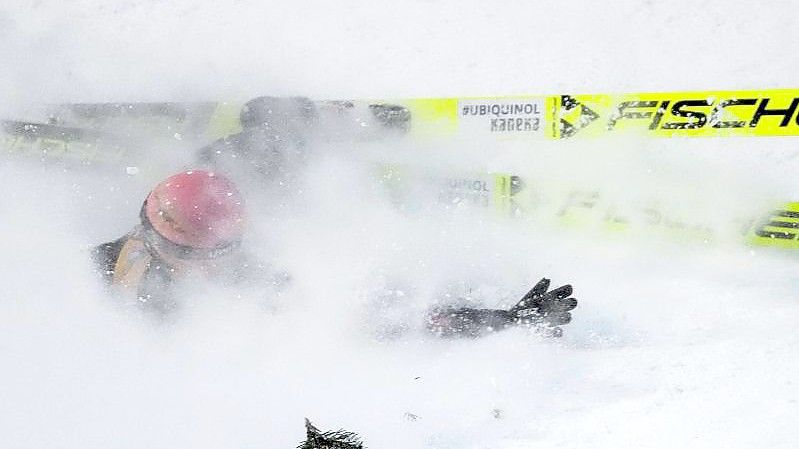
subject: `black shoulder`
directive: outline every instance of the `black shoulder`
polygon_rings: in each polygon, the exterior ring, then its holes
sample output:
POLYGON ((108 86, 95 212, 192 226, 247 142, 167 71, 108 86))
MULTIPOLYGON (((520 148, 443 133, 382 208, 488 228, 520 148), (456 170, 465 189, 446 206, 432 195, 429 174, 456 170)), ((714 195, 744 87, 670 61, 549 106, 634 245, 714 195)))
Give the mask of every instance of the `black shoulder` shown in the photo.
POLYGON ((113 278, 115 266, 122 248, 126 242, 128 237, 124 236, 116 240, 98 245, 92 251, 92 256, 96 267, 98 271, 107 282, 111 283, 113 278))
POLYGON ((242 133, 236 133, 238 134, 229 135, 216 140, 205 146, 200 148, 197 152, 199 161, 203 163, 213 163, 222 155, 234 154, 238 153, 241 146, 242 133))

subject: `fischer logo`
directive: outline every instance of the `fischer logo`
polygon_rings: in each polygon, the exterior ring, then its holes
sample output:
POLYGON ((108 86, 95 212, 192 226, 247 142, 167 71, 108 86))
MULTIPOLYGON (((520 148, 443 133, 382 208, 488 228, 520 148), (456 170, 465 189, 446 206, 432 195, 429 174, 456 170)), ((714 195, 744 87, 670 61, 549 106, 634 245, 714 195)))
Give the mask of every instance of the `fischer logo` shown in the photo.
MULTIPOLYGON (((621 121, 633 121, 645 126, 651 131, 662 130, 728 129, 741 128, 756 128, 762 125, 764 117, 779 120, 778 127, 799 126, 799 98, 765 98, 731 98, 683 99, 677 98, 654 100, 633 100, 616 103, 605 120, 601 121, 606 131, 613 131, 621 121)), ((567 138, 572 136, 601 118, 597 112, 569 95, 562 95, 560 105, 560 138, 567 138)))
POLYGON ((561 117, 560 120, 560 134, 561 138, 571 137, 579 131, 600 117, 597 113, 572 97, 568 95, 562 95, 560 104, 562 116, 576 111, 579 105, 579 117, 576 123, 570 122, 561 117))

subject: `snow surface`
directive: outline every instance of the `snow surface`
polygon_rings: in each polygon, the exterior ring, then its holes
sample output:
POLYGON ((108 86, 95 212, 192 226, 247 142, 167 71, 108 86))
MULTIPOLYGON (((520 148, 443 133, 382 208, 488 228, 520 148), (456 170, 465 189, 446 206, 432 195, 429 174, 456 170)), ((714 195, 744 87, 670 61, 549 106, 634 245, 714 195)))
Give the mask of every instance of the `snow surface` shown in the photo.
MULTIPOLYGON (((291 448, 303 438, 302 418, 308 416, 322 429, 344 428, 359 433, 371 448, 790 448, 799 437, 799 345, 796 259, 731 244, 710 244, 552 229, 532 223, 495 221, 478 214, 404 214, 389 206, 352 148, 338 148, 309 167, 309 181, 285 209, 253 216, 253 243, 294 275, 293 287, 273 312, 265 312, 235 291, 210 289, 197 294, 191 310, 173 325, 160 326, 114 307, 92 275, 86 251, 93 244, 120 236, 135 223, 141 200, 154 182, 188 163, 178 158, 132 175, 15 161, 0 165, 5 194, 0 202, 0 421, 3 448, 291 448), (445 286, 468 284, 499 294, 493 301, 511 301, 542 276, 574 284, 580 304, 562 339, 553 343, 512 330, 476 341, 439 341, 414 332, 390 341, 374 339, 373 328, 386 319, 369 313, 369 295, 383 287, 402 290, 408 297, 409 316, 424 309, 445 286)), ((336 98, 794 87, 797 3, 788 1, 552 2, 504 1, 306 2, 64 1, 8 1, 0 7, 0 89, 3 115, 13 116, 34 102, 241 98, 267 93, 336 98)), ((572 144, 486 158, 480 148, 444 148, 430 160, 491 170, 517 168, 561 182, 598 186, 622 199, 632 192, 667 202, 682 213, 718 221, 798 191, 793 170, 794 140, 774 138, 572 144)))

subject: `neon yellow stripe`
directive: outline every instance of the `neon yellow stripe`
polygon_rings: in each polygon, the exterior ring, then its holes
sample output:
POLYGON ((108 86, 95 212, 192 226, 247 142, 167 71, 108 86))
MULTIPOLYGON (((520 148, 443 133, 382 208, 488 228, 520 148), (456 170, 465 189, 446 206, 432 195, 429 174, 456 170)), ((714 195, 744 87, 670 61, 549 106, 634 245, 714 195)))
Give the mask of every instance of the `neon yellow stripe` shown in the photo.
POLYGON ((475 97, 398 100, 393 102, 408 107, 412 114, 414 132, 421 136, 461 134, 469 134, 483 130, 487 134, 503 140, 509 137, 542 138, 578 138, 620 135, 638 135, 651 137, 764 136, 799 136, 799 89, 766 89, 742 91, 722 90, 681 92, 529 96, 475 97), (506 126, 489 126, 492 120, 518 120, 518 124, 536 115, 509 110, 508 104, 538 101, 544 104, 542 132, 536 133, 512 123, 506 126), (462 105, 478 103, 493 107, 494 113, 486 113, 479 117, 468 114, 462 105))
POLYGON ((206 130, 206 136, 213 140, 237 133, 241 131, 240 115, 243 104, 236 102, 220 102, 217 105, 208 123, 206 130))

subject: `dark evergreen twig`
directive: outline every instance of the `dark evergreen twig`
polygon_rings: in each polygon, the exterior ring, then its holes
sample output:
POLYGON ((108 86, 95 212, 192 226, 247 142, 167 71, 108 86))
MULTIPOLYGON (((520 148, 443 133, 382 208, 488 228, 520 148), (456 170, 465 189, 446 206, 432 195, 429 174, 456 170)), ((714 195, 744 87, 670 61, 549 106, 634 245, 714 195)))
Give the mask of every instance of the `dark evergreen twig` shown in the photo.
POLYGON ((342 430, 322 432, 318 429, 306 418, 305 420, 306 432, 306 440, 299 445, 297 449, 365 449, 358 435, 352 432, 342 430))

